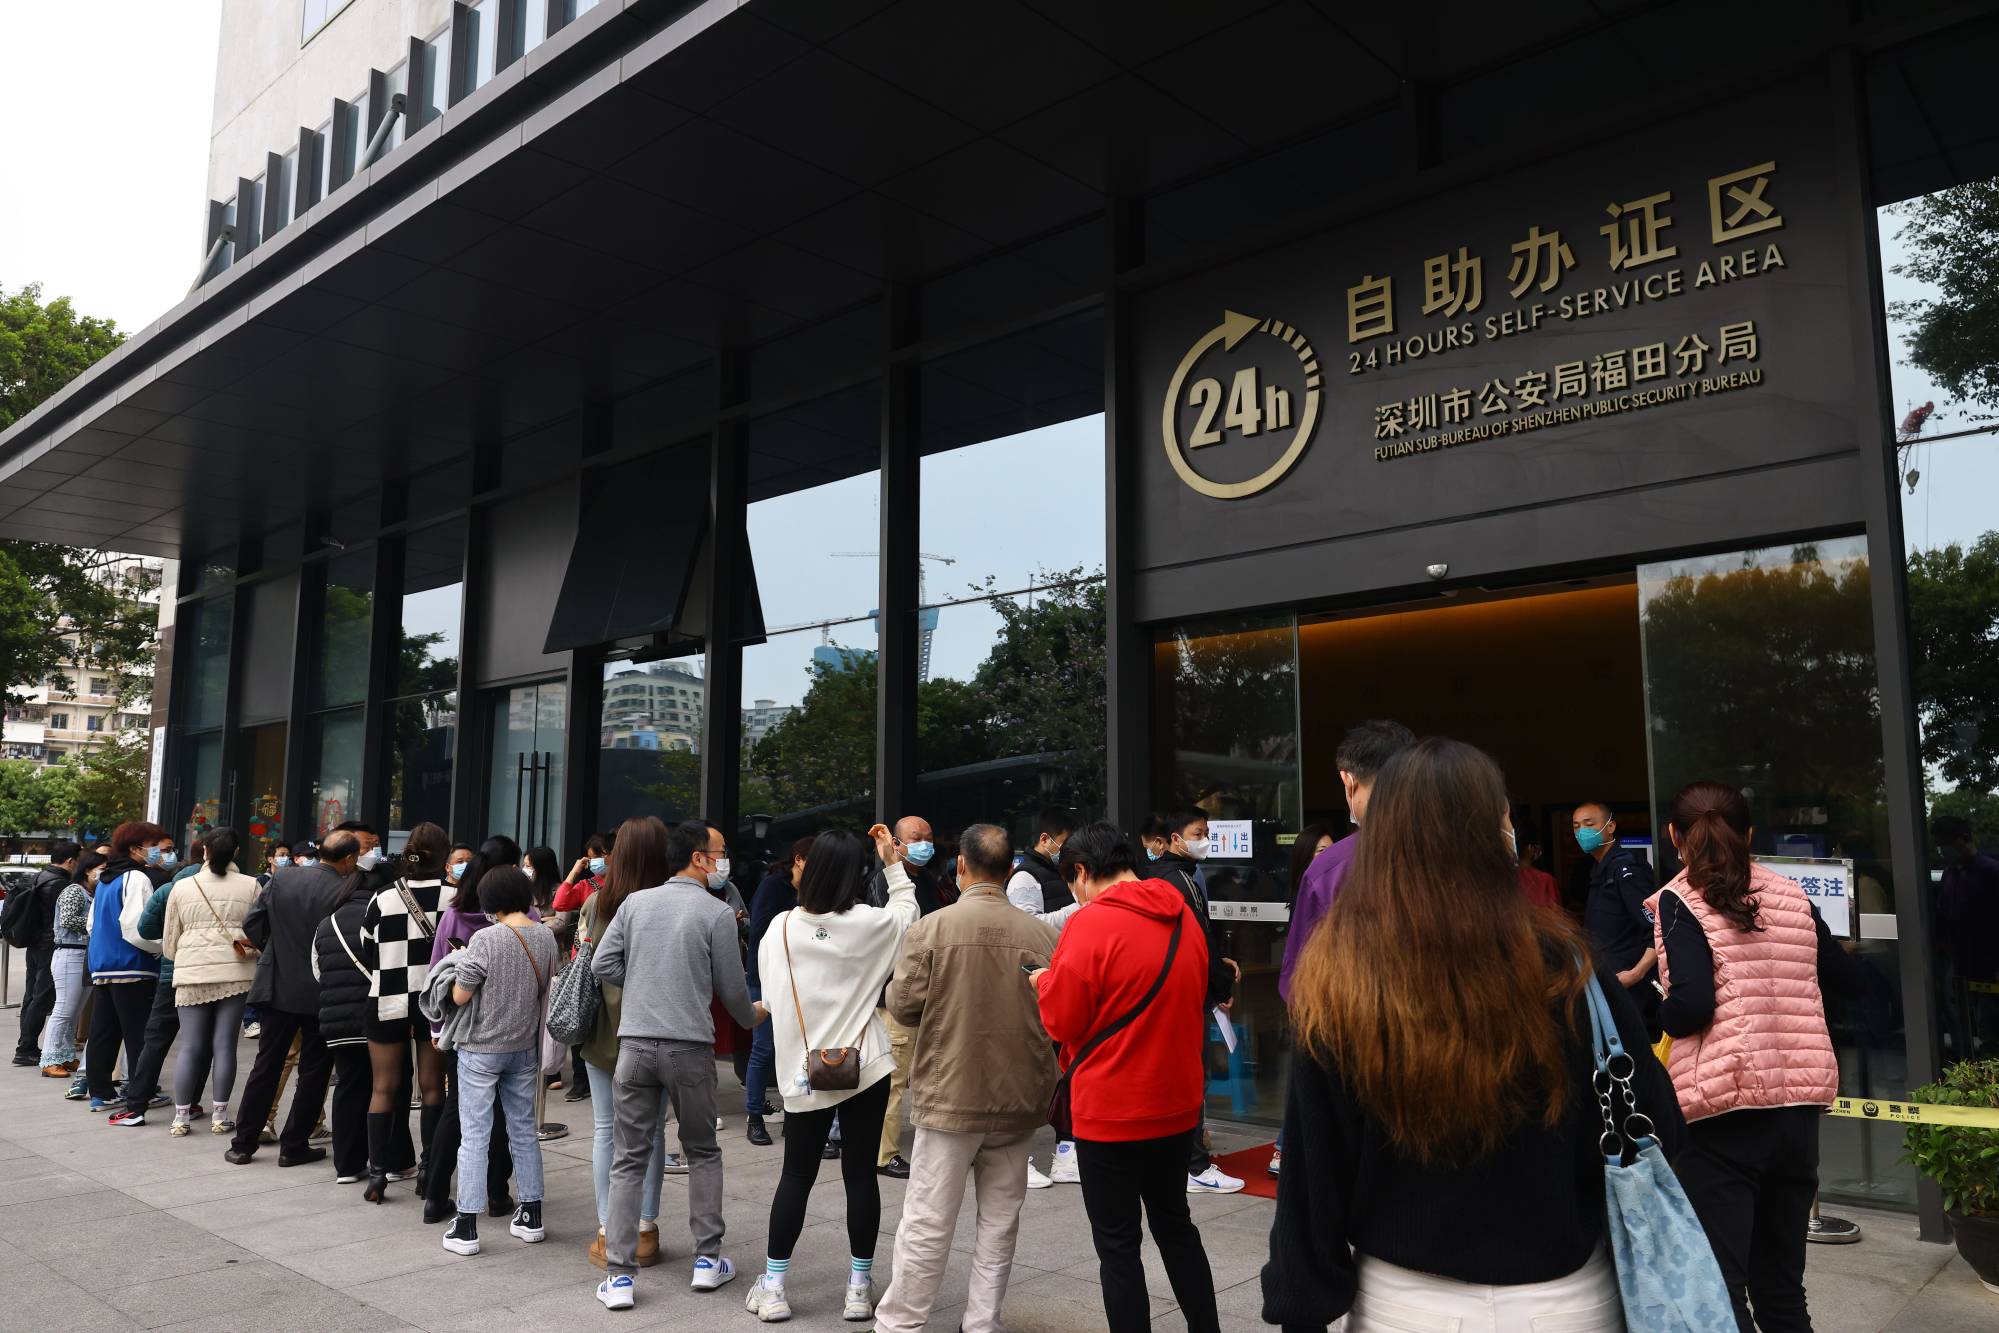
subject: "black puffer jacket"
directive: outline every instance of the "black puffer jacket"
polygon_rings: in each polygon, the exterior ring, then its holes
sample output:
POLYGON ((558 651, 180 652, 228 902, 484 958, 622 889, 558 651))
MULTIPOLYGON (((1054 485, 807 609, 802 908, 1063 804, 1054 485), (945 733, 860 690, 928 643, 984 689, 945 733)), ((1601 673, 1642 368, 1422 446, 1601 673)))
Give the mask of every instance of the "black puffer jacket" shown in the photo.
POLYGON ((372 896, 358 890, 318 926, 313 942, 315 967, 319 978, 319 1023, 322 1038, 330 1048, 367 1041, 365 1019, 370 1010, 370 977, 356 962, 366 957, 361 945, 362 918, 372 896))

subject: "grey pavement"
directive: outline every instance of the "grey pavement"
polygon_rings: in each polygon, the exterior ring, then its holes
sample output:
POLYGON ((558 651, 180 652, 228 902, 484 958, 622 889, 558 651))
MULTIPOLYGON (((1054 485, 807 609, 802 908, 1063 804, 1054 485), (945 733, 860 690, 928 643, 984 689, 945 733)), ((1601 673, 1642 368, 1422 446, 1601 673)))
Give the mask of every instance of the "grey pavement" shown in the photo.
MULTIPOLYGON (((759 1269, 781 1149, 749 1146, 739 1109, 726 1114, 726 1249, 744 1275, 717 1294, 689 1292, 684 1180, 669 1176, 662 1220, 668 1262, 640 1273, 637 1309, 608 1313, 592 1299, 600 1274, 585 1258, 595 1227, 589 1164, 590 1103, 549 1102, 548 1118, 570 1124, 571 1137, 545 1145, 548 1241, 525 1247, 489 1220, 481 1229, 486 1253, 468 1260, 445 1253, 406 1183, 381 1207, 362 1202, 358 1186, 334 1185, 329 1162, 282 1170, 267 1147, 249 1167, 229 1166, 204 1121, 189 1138, 171 1139, 161 1115, 139 1130, 112 1129, 33 1070, 0 1065, 0 1330, 311 1330, 315 1333, 580 1328, 747 1330, 756 1324, 741 1306, 745 1285, 759 1269)), ((1824 1333, 1946 1333, 1999 1328, 1999 1297, 1984 1291, 1952 1248, 1918 1242, 1911 1217, 1840 1209, 1865 1225, 1863 1244, 1812 1249, 1809 1276, 1816 1326, 1824 1333)), ((1004 1317, 1012 1333, 1103 1328, 1100 1288, 1079 1189, 1062 1185, 1028 1194, 1004 1317)), ((1227 1330, 1260 1330, 1257 1274, 1265 1256, 1272 1204, 1247 1195, 1191 1200, 1207 1246, 1227 1330)), ((827 1163, 813 1197, 789 1284, 799 1330, 846 1330, 839 1309, 848 1251, 837 1165, 827 1163)), ((933 1327, 954 1330, 964 1297, 972 1229, 967 1201, 933 1327)), ((877 1274, 887 1280, 904 1185, 885 1178, 877 1274)), ((1183 1326, 1151 1246, 1146 1263, 1159 1327, 1183 1326)), ((1220 1151, 1256 1142, 1255 1132, 1216 1129, 1220 1151)), ((739 1106, 739 1085, 723 1066, 722 1102, 739 1106)), ((0 1010, 0 1034, 12 1039, 17 1013, 0 1010)))

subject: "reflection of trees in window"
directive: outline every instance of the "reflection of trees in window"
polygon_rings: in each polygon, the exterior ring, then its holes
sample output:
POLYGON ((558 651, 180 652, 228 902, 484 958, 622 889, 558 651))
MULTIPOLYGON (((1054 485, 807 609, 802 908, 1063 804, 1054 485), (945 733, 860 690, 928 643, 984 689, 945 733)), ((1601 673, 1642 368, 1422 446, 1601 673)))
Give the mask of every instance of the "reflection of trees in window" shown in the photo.
POLYGON ((1929 782, 1928 802, 1931 815, 1953 814, 1969 820, 1980 847, 1999 847, 1999 749, 1993 742, 1999 735, 1999 532, 1987 532, 1968 549, 1952 544, 1936 550, 1913 552, 1908 559, 1910 646, 1921 731, 1921 752, 1929 782))
POLYGON ((1642 614, 1655 779, 1662 800, 1686 782, 1704 777, 1730 782, 1749 794, 1763 830, 1810 823, 1838 836, 1846 829, 1872 830, 1882 798, 1883 771, 1868 565, 1863 559, 1822 559, 1817 545, 1794 548, 1787 563, 1766 563, 1762 552, 1745 553, 1740 568, 1674 575, 1646 595, 1642 614))
POLYGON ((1223 798, 1217 810, 1232 818, 1293 819, 1297 786, 1297 716, 1293 628, 1288 624, 1204 632, 1182 631, 1161 647, 1161 708, 1172 720, 1174 791, 1161 793, 1165 805, 1184 806, 1218 793, 1223 798))
MULTIPOLYGON (((1001 596, 989 603, 1004 623, 1000 636, 969 682, 943 678, 920 682, 917 693, 917 748, 927 773, 1009 757, 1037 756, 1043 780, 1023 793, 1024 808, 1059 801, 1090 812, 1103 809, 1105 760, 1105 653, 1104 590, 1096 571, 1077 569, 1040 575, 1032 604, 1001 596)), ((802 703, 776 722, 745 758, 742 808, 774 812, 823 811, 823 825, 863 824, 870 818, 877 723, 876 653, 842 649, 836 661, 816 660, 810 668, 812 679, 802 703)))
POLYGON ((359 701, 366 693, 367 659, 371 627, 373 598, 371 592, 329 581, 325 589, 325 607, 319 651, 319 702, 324 705, 359 701))

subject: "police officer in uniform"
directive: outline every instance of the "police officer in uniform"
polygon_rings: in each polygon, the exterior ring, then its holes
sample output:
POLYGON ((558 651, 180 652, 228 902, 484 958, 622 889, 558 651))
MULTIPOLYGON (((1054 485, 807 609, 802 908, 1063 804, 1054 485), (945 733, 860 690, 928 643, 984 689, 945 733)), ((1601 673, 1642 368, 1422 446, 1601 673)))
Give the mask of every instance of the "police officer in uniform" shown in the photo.
POLYGON ((1617 825, 1608 805, 1592 801, 1576 808, 1571 825, 1579 848, 1594 859, 1583 921, 1599 961, 1615 969, 1637 1005, 1654 1039, 1658 1037, 1656 974, 1653 917, 1644 904, 1657 888, 1653 868, 1645 856, 1617 844, 1617 825))

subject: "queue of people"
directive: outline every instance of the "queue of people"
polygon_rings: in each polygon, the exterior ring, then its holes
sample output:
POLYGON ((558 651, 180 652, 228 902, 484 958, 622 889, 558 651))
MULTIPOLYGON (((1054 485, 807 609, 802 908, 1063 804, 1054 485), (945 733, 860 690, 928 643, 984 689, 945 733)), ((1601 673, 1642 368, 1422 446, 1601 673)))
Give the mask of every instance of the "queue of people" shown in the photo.
MULTIPOLYGON (((1243 1188, 1214 1164, 1205 1130, 1207 1024, 1233 1004, 1241 973, 1209 911, 1207 813, 1192 808, 1154 817, 1138 834, 1049 811, 1019 856, 1006 829, 976 823, 941 854, 927 820, 823 832, 790 846, 743 902, 724 831, 704 821, 636 818, 591 841, 563 876, 554 853, 495 835, 472 847, 421 823, 391 859, 372 828, 351 823, 270 856, 253 879, 233 830, 208 830, 179 869, 176 843, 155 824, 126 823, 97 851, 62 843, 23 907, 49 984, 16 1051, 124 1129, 170 1103, 172 1137, 189 1136, 205 1108, 230 1164, 251 1165, 290 1081, 291 1110, 273 1135, 280 1169, 323 1161, 373 1205, 410 1179, 450 1254, 479 1255, 483 1214, 524 1245, 548 1238, 537 1112, 554 1087, 593 1104, 596 1299, 612 1311, 638 1304, 641 1271, 663 1263, 662 1178, 686 1177, 688 1287, 700 1294, 729 1284, 717 1049, 728 1024, 751 1033, 742 1070, 748 1142, 766 1148, 781 1116, 783 1152, 745 1310, 762 1323, 792 1318, 796 1250, 823 1161, 838 1159, 849 1251, 844 1274, 818 1274, 844 1319, 897 1333, 929 1326, 968 1184, 977 1200, 964 1330, 997 1331, 1028 1190, 1077 1184, 1099 1264, 1104 1324, 1116 1333, 1152 1326, 1142 1249, 1149 1229, 1188 1329, 1219 1329, 1215 1287, 1191 1198, 1243 1188), (887 1282, 876 1278, 882 1178, 907 1179, 887 1282), (257 1051, 239 1100, 234 1055, 254 1004, 257 1051), (1045 1175, 1028 1154, 1047 1124, 1058 1147, 1045 1175), (153 1087, 177 1034, 170 1095, 153 1087)), ((1645 1260, 1613 1246, 1605 1179, 1598 1028, 1608 1025, 1628 1060, 1632 1105, 1698 1218, 1728 1328, 1809 1329, 1802 1278, 1806 1215, 1816 1188, 1817 1114, 1838 1088, 1821 990, 1850 984, 1850 964, 1795 884, 1753 862, 1747 800, 1720 782, 1678 792, 1665 831, 1684 868, 1664 887, 1618 840, 1610 806, 1579 806, 1571 828, 1593 871, 1580 923, 1525 873, 1502 773, 1476 748, 1373 721, 1349 732, 1335 754, 1356 832, 1308 827, 1293 860, 1295 904, 1277 981, 1295 1036, 1262 1314, 1284 1328, 1445 1326, 1624 1328, 1620 1266, 1645 1260), (1661 1031, 1675 1039, 1664 1067, 1650 1052, 1661 1031)))

